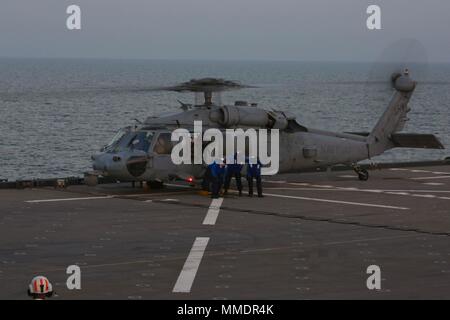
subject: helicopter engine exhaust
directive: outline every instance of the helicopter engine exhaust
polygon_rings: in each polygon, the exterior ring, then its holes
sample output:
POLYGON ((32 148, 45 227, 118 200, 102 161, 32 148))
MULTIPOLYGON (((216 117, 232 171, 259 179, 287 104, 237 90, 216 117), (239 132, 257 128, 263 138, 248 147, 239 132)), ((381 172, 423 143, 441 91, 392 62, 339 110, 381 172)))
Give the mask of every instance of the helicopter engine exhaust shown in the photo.
POLYGON ((211 121, 216 122, 223 126, 228 127, 242 126, 251 127, 261 127, 283 129, 287 127, 288 123, 286 117, 280 114, 266 111, 267 110, 243 106, 222 106, 218 109, 211 111, 210 116, 211 121))
POLYGON ((245 107, 233 106, 221 106, 220 109, 220 114, 219 123, 224 126, 234 126, 238 125, 251 126, 268 126, 269 120, 266 110, 245 107))

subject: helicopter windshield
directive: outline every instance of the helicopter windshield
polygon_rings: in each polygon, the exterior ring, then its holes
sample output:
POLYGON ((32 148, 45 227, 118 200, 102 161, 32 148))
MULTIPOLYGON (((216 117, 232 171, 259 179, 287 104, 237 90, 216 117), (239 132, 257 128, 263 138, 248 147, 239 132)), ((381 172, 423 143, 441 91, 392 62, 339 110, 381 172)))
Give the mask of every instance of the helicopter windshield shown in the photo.
POLYGON ((108 144, 102 149, 102 152, 117 152, 123 150, 139 150, 147 152, 151 144, 155 132, 147 131, 133 131, 128 127, 119 130, 114 136, 108 144))
POLYGON ((128 127, 118 130, 117 132, 110 141, 110 142, 103 147, 101 151, 107 151, 105 152, 111 151, 116 146, 117 146, 122 139, 130 130, 130 128, 128 127))
POLYGON ((154 134, 153 132, 147 131, 139 131, 133 136, 129 143, 129 148, 132 150, 139 150, 147 152, 151 144, 154 134))

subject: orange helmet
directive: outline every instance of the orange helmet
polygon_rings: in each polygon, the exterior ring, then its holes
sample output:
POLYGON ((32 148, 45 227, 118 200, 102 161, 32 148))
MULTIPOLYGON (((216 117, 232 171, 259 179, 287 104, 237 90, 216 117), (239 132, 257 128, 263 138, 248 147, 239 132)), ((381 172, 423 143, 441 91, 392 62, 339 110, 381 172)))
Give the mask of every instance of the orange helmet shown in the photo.
POLYGON ((37 276, 32 279, 32 280, 29 286, 29 290, 28 291, 29 295, 35 296, 38 295, 45 295, 45 296, 49 297, 53 294, 53 290, 52 285, 46 277, 42 276, 37 276))

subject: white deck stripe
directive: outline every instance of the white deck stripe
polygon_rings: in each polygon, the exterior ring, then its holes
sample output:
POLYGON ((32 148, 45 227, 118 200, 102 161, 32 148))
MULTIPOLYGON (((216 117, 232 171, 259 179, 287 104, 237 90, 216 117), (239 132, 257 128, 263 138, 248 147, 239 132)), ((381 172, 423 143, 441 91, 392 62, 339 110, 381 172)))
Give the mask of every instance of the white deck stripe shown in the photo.
POLYGON ((209 239, 208 237, 197 237, 189 254, 181 272, 173 289, 173 292, 178 293, 190 293, 192 285, 194 280, 205 250, 208 243, 209 239))
POLYGON ((264 195, 275 197, 286 198, 314 201, 321 202, 333 203, 350 205, 361 206, 374 207, 391 209, 404 210, 409 210, 409 208, 403 207, 392 206, 373 204, 367 203, 363 203, 351 202, 334 200, 326 199, 313 198, 303 197, 291 196, 275 194, 269 194, 265 193, 264 195))
POLYGON ((407 171, 415 173, 427 173, 438 174, 443 175, 450 174, 450 172, 441 172, 437 171, 423 170, 417 169, 399 168, 391 168, 388 170, 395 171, 407 171))
MULTIPOLYGON (((359 192, 382 193, 386 193, 397 192, 394 194, 405 195, 401 193, 409 192, 440 193, 450 193, 450 190, 427 190, 405 189, 364 189, 345 187, 321 188, 310 188, 276 187, 268 187, 264 189, 279 190, 287 190, 310 191, 352 191, 359 192)), ((295 183, 289 183, 293 185, 295 183)))
POLYGON ((33 200, 29 200, 24 202, 31 203, 52 202, 69 201, 86 200, 90 200, 105 199, 112 198, 115 196, 100 196, 96 197, 87 197, 69 198, 51 199, 33 200))
MULTIPOLYGON (((380 191, 387 192, 422 192, 427 193, 425 192, 434 193, 450 193, 450 190, 426 190, 408 189, 392 189, 388 190, 382 190, 380 191)), ((365 189, 361 189, 358 191, 368 191, 365 189)))
POLYGON ((193 187, 189 185, 173 184, 168 183, 164 183, 165 186, 167 186, 181 188, 193 189, 193 187))
POLYGON ((213 199, 210 205, 206 216, 203 222, 203 225, 214 225, 216 222, 218 215, 220 211, 220 208, 223 202, 223 198, 219 198, 217 199, 213 199))
POLYGON ((421 180, 438 179, 443 179, 448 178, 446 179, 450 178, 450 175, 447 175, 443 176, 437 176, 423 177, 411 178, 411 180, 421 180))
POLYGON ((270 183, 283 184, 288 182, 284 180, 283 180, 262 180, 265 182, 270 183))
POLYGON ((417 197, 429 198, 433 198, 437 197, 435 195, 425 194, 426 195, 418 194, 412 194, 412 196, 417 197))

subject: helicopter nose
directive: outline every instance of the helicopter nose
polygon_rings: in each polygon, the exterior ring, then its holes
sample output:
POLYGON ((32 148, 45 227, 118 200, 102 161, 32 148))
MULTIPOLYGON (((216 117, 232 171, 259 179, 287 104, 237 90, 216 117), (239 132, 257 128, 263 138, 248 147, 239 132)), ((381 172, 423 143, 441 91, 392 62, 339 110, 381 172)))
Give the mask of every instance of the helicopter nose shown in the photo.
POLYGON ((91 158, 93 162, 93 169, 99 171, 104 171, 104 172, 108 171, 109 164, 110 160, 111 160, 109 155, 105 154, 95 154, 97 155, 93 155, 91 158))
POLYGON ((101 171, 111 176, 124 177, 124 176, 129 177, 137 177, 141 175, 146 171, 148 160, 146 153, 138 153, 121 153, 117 154, 105 153, 92 156, 93 164, 93 169, 97 171, 101 171))

